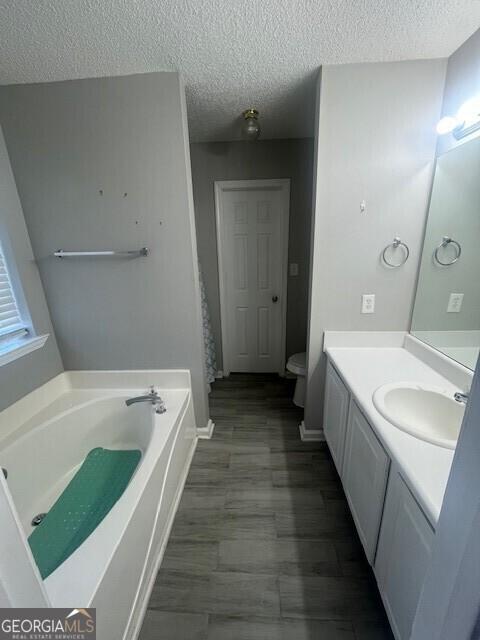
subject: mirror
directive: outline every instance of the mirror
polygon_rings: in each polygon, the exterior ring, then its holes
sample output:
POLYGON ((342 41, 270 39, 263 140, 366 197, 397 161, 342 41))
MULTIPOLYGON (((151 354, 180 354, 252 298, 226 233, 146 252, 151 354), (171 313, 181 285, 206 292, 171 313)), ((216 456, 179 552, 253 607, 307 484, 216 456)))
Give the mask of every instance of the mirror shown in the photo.
POLYGON ((454 148, 437 159, 419 275, 411 331, 413 335, 471 369, 475 368, 480 348, 480 137, 454 148))

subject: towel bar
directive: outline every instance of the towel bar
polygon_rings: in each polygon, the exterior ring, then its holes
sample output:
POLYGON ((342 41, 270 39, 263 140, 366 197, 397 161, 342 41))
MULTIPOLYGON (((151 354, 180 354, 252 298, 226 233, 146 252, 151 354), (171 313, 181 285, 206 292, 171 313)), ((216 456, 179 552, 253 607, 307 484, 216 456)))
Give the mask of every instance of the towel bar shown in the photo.
POLYGON ((71 251, 57 250, 53 255, 58 258, 73 257, 108 257, 112 256, 125 257, 148 256, 149 252, 148 248, 144 247, 139 250, 127 251, 116 251, 112 250, 102 251, 71 251))

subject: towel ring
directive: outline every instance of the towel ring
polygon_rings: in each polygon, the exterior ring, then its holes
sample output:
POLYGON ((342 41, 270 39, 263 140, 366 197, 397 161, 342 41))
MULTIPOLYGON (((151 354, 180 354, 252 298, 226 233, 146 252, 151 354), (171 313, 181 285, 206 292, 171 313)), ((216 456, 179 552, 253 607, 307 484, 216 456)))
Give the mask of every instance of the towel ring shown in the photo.
POLYGON ((392 268, 397 268, 403 266, 409 258, 410 252, 409 248, 406 243, 405 243, 398 237, 393 238, 393 242, 385 247, 382 253, 382 259, 386 265, 392 268), (405 252, 404 258, 401 262, 397 263, 392 263, 387 260, 386 255, 387 251, 391 248, 396 249, 400 246, 404 248, 405 252))
POLYGON ((461 255, 462 251, 461 245, 450 237, 448 236, 443 236, 442 241, 436 248, 434 252, 434 258, 439 265, 445 266, 449 266, 457 262, 461 255), (455 246, 456 254, 452 260, 447 262, 443 262, 439 257, 439 250, 446 247, 451 244, 455 246))

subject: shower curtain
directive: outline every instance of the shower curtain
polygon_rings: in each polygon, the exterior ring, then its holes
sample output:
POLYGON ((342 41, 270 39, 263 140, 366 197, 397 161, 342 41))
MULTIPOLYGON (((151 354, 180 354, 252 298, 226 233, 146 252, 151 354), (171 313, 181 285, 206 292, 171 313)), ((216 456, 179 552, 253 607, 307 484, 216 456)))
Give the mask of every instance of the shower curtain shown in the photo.
POLYGON ((206 378, 208 386, 208 390, 210 393, 210 385, 215 379, 215 375, 217 370, 215 345, 211 325, 210 316, 204 283, 200 263, 199 266, 199 273, 201 300, 203 331, 204 341, 205 363, 206 378))

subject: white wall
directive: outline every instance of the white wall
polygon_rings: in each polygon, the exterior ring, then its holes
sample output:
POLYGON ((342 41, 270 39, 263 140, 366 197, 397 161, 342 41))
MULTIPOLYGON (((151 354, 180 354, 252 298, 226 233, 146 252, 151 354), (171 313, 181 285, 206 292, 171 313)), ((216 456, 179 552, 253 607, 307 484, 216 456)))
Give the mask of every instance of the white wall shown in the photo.
POLYGON ((197 426, 206 426, 208 411, 205 385, 196 245, 187 127, 183 89, 177 73, 158 73, 121 77, 92 79, 44 84, 0 87, 0 116, 36 258, 38 263, 66 369, 189 368, 192 373, 197 426), (147 245, 152 253, 145 259, 58 259, 51 256, 56 249, 136 249, 147 245))
POLYGON ((0 130, 0 241, 4 246, 8 244, 19 277, 34 330, 38 335, 51 334, 42 348, 0 367, 0 411, 61 372, 63 368, 51 322, 37 266, 34 260, 31 246, 6 147, 1 129, 0 130))
POLYGON ((436 141, 435 126, 440 114, 446 63, 443 59, 409 62, 323 66, 318 99, 316 165, 309 320, 307 393, 305 424, 307 429, 321 429, 323 409, 324 358, 322 354, 324 330, 408 330, 431 182, 436 141), (381 264, 380 253, 396 234, 409 244, 411 255, 409 261, 401 269, 389 270, 381 264), (376 293, 376 312, 370 315, 360 314, 362 293, 376 293), (366 200, 366 213, 360 211, 361 200, 366 200))
POLYGON ((313 139, 264 140, 249 142, 196 143, 191 145, 192 174, 199 258, 205 283, 217 353, 217 367, 222 370, 221 331, 214 191, 214 181, 283 178, 290 178, 290 219, 288 260, 299 265, 299 276, 288 276, 286 347, 287 358, 294 352, 305 351, 306 345, 310 238, 312 195, 313 139))

